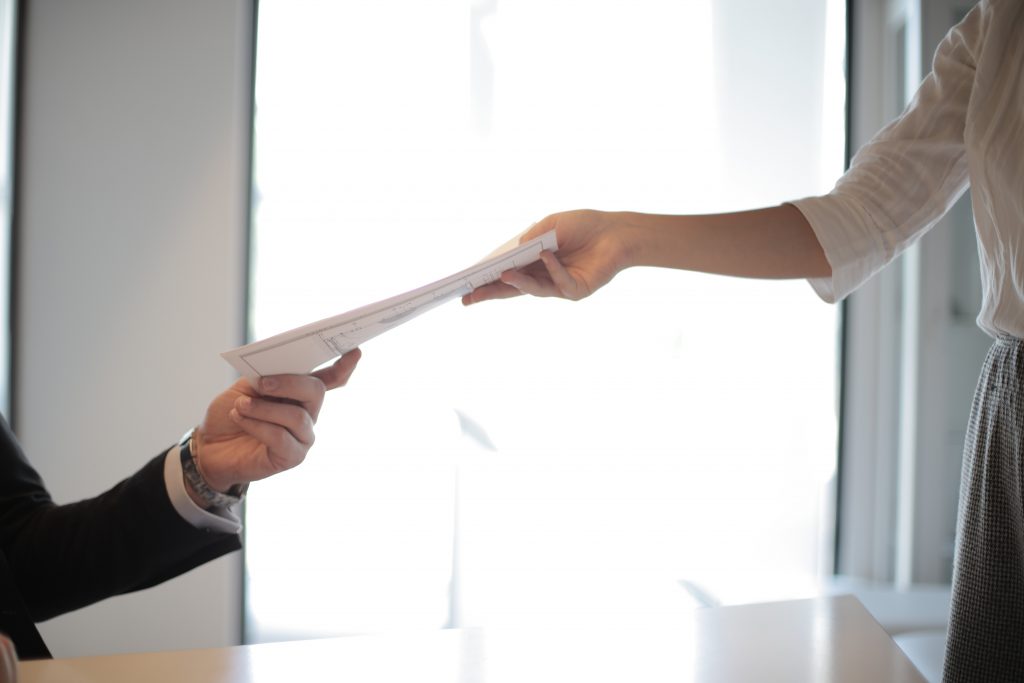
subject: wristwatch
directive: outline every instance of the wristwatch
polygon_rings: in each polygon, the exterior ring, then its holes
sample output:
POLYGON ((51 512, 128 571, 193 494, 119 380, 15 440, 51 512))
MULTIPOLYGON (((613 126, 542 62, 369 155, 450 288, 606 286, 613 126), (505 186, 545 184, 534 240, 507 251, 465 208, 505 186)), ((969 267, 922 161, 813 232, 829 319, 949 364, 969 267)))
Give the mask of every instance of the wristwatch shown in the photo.
POLYGON ((178 444, 181 464, 184 478, 196 494, 209 506, 224 508, 230 507, 240 502, 248 488, 248 484, 236 484, 223 493, 212 488, 203 477, 198 468, 198 454, 193 437, 196 428, 192 428, 185 433, 178 444))

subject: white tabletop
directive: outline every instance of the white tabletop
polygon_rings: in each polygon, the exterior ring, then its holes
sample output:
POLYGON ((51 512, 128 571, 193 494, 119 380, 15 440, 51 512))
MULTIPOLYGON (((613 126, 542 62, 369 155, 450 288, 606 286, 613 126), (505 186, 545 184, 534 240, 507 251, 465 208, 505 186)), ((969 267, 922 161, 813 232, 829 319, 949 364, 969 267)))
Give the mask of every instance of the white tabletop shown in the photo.
POLYGON ((924 682, 923 678, 880 626, 854 597, 835 597, 696 610, 685 625, 671 629, 624 628, 620 630, 488 629, 447 630, 338 638, 187 651, 63 659, 21 663, 20 683, 103 683, 138 682, 243 683, 293 681, 329 681, 399 683, 507 683, 631 681, 812 682, 924 682))

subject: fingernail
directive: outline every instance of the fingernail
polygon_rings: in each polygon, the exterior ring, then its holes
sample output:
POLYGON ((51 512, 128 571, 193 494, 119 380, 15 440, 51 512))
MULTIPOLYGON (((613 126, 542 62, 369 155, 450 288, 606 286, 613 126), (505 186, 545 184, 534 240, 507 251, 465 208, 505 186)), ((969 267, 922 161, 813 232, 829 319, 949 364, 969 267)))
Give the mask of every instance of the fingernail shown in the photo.
POLYGON ((252 404, 252 400, 249 396, 244 396, 239 398, 235 406, 244 410, 248 410, 252 404))
POLYGON ((279 383, 277 379, 272 377, 263 377, 260 382, 261 388, 265 391, 271 391, 277 388, 279 383))

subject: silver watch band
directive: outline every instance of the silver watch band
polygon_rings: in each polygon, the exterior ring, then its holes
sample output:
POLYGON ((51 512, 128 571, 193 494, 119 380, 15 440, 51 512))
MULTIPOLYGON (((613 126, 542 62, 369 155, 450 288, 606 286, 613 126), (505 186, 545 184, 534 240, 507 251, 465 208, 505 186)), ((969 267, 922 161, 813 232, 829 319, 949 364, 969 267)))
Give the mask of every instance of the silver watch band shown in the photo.
POLYGON ((226 492, 222 493, 210 487, 199 471, 193 441, 194 428, 187 431, 178 444, 182 470, 187 483, 202 500, 211 507, 228 508, 242 501, 248 485, 234 485, 226 492))

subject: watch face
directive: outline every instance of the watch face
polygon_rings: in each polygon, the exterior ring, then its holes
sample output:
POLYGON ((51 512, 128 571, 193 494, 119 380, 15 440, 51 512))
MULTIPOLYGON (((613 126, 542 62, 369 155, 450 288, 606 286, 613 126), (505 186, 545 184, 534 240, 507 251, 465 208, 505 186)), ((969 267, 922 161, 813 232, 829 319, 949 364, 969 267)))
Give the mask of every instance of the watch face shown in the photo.
POLYGON ((184 448, 187 444, 190 448, 192 438, 196 430, 196 426, 186 431, 183 435, 179 440, 178 444, 180 448, 184 448))

